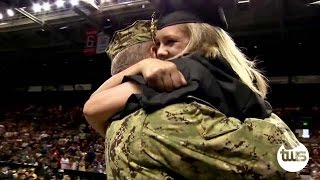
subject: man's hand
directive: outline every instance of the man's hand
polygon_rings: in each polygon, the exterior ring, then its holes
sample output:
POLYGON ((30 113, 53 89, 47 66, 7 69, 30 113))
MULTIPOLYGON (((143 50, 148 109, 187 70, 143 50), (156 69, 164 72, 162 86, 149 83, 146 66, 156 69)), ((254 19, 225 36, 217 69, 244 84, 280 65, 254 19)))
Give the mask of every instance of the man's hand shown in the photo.
POLYGON ((149 86, 157 90, 162 91, 172 92, 172 91, 181 87, 187 84, 186 80, 182 74, 177 68, 175 64, 169 61, 165 61, 152 58, 148 58, 139 62, 140 68, 141 68, 141 72, 148 85, 149 86))

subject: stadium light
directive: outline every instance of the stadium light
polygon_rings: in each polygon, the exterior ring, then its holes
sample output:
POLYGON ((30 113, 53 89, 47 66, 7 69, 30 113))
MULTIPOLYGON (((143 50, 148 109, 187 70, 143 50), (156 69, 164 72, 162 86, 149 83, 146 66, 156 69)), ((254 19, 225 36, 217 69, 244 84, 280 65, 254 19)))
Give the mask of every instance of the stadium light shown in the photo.
POLYGON ((32 8, 35 13, 40 12, 41 12, 41 5, 39 3, 35 3, 35 5, 34 3, 32 8))
POLYGON ((316 2, 308 3, 311 5, 320 5, 320 1, 314 1, 316 2))
POLYGON ((7 9, 7 13, 9 17, 15 16, 14 15, 14 11, 11 9, 7 9))
POLYGON ((79 4, 79 0, 70 0, 70 4, 73 6, 75 6, 79 4))
POLYGON ((241 0, 237 2, 239 3, 237 4, 242 4, 249 3, 251 1, 249 0, 241 0))
POLYGON ((59 8, 65 7, 64 6, 65 1, 63 0, 57 0, 56 2, 56 6, 59 8))
POLYGON ((0 20, 3 19, 3 16, 0 12, 0 20))
POLYGON ((49 2, 45 2, 45 4, 44 2, 42 6, 43 10, 47 11, 51 10, 51 4, 50 6, 49 2))
POLYGON ((82 0, 79 2, 83 3, 81 4, 93 10, 98 10, 99 8, 100 3, 98 1, 94 0, 82 0))

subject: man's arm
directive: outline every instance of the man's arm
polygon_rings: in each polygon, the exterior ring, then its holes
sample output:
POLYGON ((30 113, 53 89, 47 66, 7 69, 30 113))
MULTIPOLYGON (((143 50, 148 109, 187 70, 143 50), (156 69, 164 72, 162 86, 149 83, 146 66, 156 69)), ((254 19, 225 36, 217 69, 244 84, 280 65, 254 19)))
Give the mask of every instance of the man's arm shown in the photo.
POLYGON ((115 113, 122 111, 129 97, 133 94, 141 94, 141 90, 139 86, 131 82, 127 82, 119 85, 97 93, 88 100, 85 104, 83 110, 84 115, 86 119, 93 129, 94 129, 103 137, 105 137, 106 125, 107 120, 111 118, 115 113))

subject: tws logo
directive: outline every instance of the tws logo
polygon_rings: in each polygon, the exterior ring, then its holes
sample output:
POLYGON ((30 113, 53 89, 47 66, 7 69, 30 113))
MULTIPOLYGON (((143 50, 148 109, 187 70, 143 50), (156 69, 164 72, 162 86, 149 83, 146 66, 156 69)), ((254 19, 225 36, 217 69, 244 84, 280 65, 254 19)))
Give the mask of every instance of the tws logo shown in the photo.
POLYGON ((291 172, 297 172, 303 169, 307 164, 309 160, 309 153, 307 149, 303 144, 299 143, 299 146, 298 146, 293 149, 286 150, 283 145, 279 148, 277 155, 277 159, 280 166, 285 170, 291 172))

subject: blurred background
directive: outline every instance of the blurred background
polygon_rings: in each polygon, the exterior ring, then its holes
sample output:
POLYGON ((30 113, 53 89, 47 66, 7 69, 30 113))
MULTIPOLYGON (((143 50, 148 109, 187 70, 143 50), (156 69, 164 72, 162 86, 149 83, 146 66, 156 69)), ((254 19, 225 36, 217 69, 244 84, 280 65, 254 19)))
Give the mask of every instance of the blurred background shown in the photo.
MULTIPOLYGON (((110 76, 110 61, 104 51, 115 31, 128 25, 139 19, 149 19, 154 9, 146 0, 4 0, 0 0, 0 165, 0 179, 105 179, 104 139, 98 136, 87 124, 82 113, 82 106, 94 90, 110 76)), ((318 64, 319 59, 320 25, 320 1, 310 0, 238 0, 235 8, 226 9, 226 16, 229 26, 229 32, 238 45, 249 58, 259 61, 259 68, 263 69, 270 81, 270 88, 268 98, 272 105, 275 113, 283 119, 309 150, 310 161, 307 167, 299 173, 304 177, 319 178, 320 166, 320 72, 318 64)))

